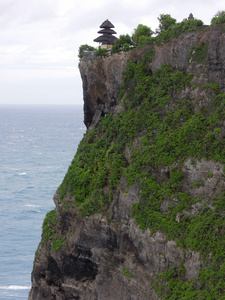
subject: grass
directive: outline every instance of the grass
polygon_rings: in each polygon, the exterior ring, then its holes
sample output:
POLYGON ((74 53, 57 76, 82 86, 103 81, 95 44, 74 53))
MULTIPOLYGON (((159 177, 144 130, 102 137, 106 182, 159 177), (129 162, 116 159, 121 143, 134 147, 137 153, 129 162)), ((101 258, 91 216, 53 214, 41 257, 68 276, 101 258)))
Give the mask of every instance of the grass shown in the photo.
POLYGON ((57 217, 56 210, 53 210, 47 213, 43 223, 43 232, 42 234, 46 243, 51 243, 51 247, 53 251, 57 251, 58 250, 63 246, 64 246, 66 241, 64 237, 60 237, 60 235, 57 226, 57 217))

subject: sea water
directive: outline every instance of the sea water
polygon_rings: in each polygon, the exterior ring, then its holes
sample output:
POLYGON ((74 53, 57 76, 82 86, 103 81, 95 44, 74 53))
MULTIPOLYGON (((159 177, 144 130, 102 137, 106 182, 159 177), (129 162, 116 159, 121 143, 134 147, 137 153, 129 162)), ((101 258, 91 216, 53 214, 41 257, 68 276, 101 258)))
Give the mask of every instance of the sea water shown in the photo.
POLYGON ((54 209, 53 194, 61 183, 86 129, 83 123, 83 113, 82 106, 0 106, 0 228, 0 300, 12 300, 27 299, 31 284, 31 275, 35 253, 41 238, 42 223, 47 212, 54 209))

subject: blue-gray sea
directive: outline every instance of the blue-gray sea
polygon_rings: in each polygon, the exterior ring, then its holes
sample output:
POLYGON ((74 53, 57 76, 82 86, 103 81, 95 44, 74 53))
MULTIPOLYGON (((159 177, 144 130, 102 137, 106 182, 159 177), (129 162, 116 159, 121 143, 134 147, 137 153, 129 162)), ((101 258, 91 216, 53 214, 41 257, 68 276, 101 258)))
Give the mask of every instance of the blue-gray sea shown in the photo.
POLYGON ((43 220, 47 212, 54 208, 53 195, 57 188, 61 183, 86 129, 83 123, 83 111, 82 106, 0 106, 0 228, 0 300, 12 300, 27 299, 31 284, 31 275, 35 253, 41 238, 41 232, 43 220))

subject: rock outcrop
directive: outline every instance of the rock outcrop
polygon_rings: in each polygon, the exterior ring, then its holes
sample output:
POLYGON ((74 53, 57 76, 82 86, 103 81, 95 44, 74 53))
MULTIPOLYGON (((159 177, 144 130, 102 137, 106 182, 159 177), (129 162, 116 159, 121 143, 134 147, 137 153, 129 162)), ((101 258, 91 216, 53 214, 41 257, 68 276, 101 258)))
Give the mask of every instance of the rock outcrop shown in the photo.
MULTIPOLYGON (((171 268, 178 268, 182 265, 185 271, 183 280, 196 280, 200 269, 204 267, 204 263, 198 251, 183 248, 174 240, 168 239, 165 233, 157 231, 152 235, 151 228, 144 231, 140 229, 131 213, 132 205, 140 200, 140 190, 137 182, 128 188, 123 174, 114 192, 106 213, 97 213, 87 216, 82 216, 80 210, 74 203, 74 195, 71 195, 69 188, 62 202, 58 192, 53 196, 56 207, 56 214, 51 230, 58 233, 63 240, 61 247, 52 248, 53 238, 47 241, 44 233, 35 258, 32 276, 32 286, 28 300, 62 300, 73 299, 98 300, 148 300, 161 299, 153 287, 158 274, 171 268)), ((149 66, 151 70, 159 69, 163 64, 167 64, 186 73, 193 73, 192 88, 187 88, 179 95, 180 99, 191 98, 196 108, 206 105, 210 100, 201 87, 205 84, 213 82, 219 85, 221 92, 225 92, 225 35, 221 26, 214 27, 187 33, 161 46, 154 46, 154 55, 149 66), (199 45, 208 49, 204 62, 194 60, 195 52, 190 50, 199 45)), ((122 85, 122 74, 126 67, 127 61, 135 60, 142 61, 146 52, 153 46, 147 46, 119 54, 115 54, 106 58, 93 58, 81 61, 79 67, 83 82, 84 104, 84 121, 89 131, 96 128, 104 116, 110 113, 118 115, 124 111, 124 107, 117 101, 122 85)), ((181 169, 183 176, 183 187, 189 192, 192 197, 205 199, 192 205, 190 210, 177 213, 175 222, 179 223, 180 219, 190 215, 194 216, 206 206, 213 210, 210 202, 215 194, 224 191, 225 186, 223 168, 223 163, 210 160, 196 160, 194 164, 190 158, 183 162, 181 169), (204 182, 200 186, 193 187, 196 182, 204 182)), ((168 174, 168 167, 162 167, 158 172, 158 178, 166 178, 168 174)), ((161 205, 161 210, 166 213, 172 202, 165 199, 161 205)), ((131 160, 128 145, 125 154, 128 164, 131 160)), ((171 205, 176 205, 176 198, 171 205)), ((105 191, 110 187, 106 186, 105 191)))
MULTIPOLYGON (((210 29, 196 32, 185 33, 177 39, 174 39, 162 46, 154 46, 155 52, 151 65, 152 70, 158 69, 164 64, 170 65, 177 69, 189 73, 193 72, 196 76, 206 74, 202 80, 206 83, 211 81, 218 83, 224 93, 225 89, 225 36, 222 32, 221 26, 217 25, 210 29), (190 53, 192 47, 197 45, 209 47, 206 64, 200 64, 192 60, 190 53)), ((107 114, 115 111, 116 102, 121 89, 122 79, 122 74, 126 67, 127 61, 135 60, 139 61, 142 60, 146 52, 151 46, 146 46, 131 51, 113 55, 104 59, 98 58, 88 57, 80 62, 79 67, 83 83, 84 109, 84 122, 87 127, 91 129, 95 127, 101 119, 107 114)))
POLYGON ((89 57, 85 58, 80 62, 79 67, 83 84, 84 113, 84 122, 87 128, 93 129, 103 117, 107 114, 114 112, 118 97, 121 89, 122 79, 122 74, 126 68, 127 62, 134 59, 141 60, 143 57, 145 52, 148 47, 145 47, 140 49, 119 54, 115 54, 104 59, 99 57, 94 59, 89 57))

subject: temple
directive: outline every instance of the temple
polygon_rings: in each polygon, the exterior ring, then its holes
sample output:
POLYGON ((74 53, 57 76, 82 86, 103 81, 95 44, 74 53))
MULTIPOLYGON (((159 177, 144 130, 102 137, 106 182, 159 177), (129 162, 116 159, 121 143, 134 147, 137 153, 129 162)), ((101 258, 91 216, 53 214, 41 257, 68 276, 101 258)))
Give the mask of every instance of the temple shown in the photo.
POLYGON ((115 42, 117 38, 114 36, 112 35, 117 33, 112 29, 110 28, 114 28, 114 26, 108 19, 102 23, 100 27, 100 28, 104 28, 97 32, 101 34, 103 34, 95 39, 93 40, 96 42, 101 43, 100 47, 108 50, 112 50, 111 49, 115 42))

